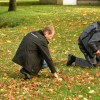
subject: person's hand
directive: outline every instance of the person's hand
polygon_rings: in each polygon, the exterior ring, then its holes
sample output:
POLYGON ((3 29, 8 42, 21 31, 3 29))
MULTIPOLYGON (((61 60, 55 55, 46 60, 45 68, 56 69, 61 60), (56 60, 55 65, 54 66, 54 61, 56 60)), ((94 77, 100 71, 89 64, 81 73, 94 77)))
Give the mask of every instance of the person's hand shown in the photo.
POLYGON ((53 77, 58 78, 58 76, 56 72, 52 74, 55 76, 53 77))
POLYGON ((54 73, 54 77, 56 78, 56 81, 62 81, 62 78, 59 78, 57 74, 58 73, 54 73))
POLYGON ((95 53, 99 56, 100 56, 100 52, 99 50, 95 53))

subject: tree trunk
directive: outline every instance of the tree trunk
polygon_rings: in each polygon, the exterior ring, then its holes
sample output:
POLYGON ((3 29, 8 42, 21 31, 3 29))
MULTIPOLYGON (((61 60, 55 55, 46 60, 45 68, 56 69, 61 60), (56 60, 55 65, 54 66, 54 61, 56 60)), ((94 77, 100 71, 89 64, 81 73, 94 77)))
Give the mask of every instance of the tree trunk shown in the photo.
POLYGON ((8 11, 16 11, 16 0, 9 0, 9 7, 8 11))

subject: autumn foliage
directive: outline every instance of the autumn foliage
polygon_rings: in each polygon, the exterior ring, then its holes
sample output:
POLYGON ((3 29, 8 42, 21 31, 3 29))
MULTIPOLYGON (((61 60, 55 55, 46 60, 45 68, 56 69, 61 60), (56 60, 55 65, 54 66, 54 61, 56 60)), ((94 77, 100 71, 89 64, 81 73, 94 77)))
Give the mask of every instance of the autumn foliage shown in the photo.
POLYGON ((0 99, 3 100, 57 100, 99 100, 100 94, 100 68, 99 64, 98 67, 94 68, 84 68, 84 69, 79 66, 74 66, 74 63, 71 67, 66 66, 67 58, 68 54, 70 53, 76 56, 84 58, 83 54, 80 51, 78 47, 78 41, 77 41, 79 36, 84 29, 92 23, 96 21, 100 21, 100 7, 98 6, 67 6, 45 5, 35 5, 33 6, 18 6, 17 8, 17 12, 6 12, 8 8, 3 6, 0 7, 0 99), (53 77, 48 68, 43 70, 41 70, 42 76, 38 77, 34 77, 30 80, 23 80, 24 76, 20 73, 21 66, 14 64, 11 60, 15 53, 22 39, 28 32, 35 31, 41 29, 47 25, 49 25, 49 24, 54 26, 56 31, 56 33, 54 37, 50 42, 49 49, 50 47, 50 52, 59 76, 62 80, 57 79, 53 77))

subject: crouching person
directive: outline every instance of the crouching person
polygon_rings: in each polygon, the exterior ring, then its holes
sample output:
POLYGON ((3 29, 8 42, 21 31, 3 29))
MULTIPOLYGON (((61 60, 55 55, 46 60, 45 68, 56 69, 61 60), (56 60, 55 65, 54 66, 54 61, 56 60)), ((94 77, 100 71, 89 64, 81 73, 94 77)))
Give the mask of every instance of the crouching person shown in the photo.
POLYGON ((42 30, 36 31, 31 32, 25 36, 20 44, 18 49, 13 59, 11 60, 14 62, 22 66, 22 70, 21 68, 20 72, 25 75, 25 79, 29 79, 33 78, 30 76, 37 76, 40 70, 48 66, 50 68, 51 72, 52 74, 53 72, 54 77, 58 78, 58 76, 56 72, 56 70, 54 66, 53 62, 50 55, 48 47, 48 42, 49 44, 48 40, 52 39, 53 35, 54 37, 55 32, 54 27, 49 25, 50 26, 45 27, 43 30, 42 32, 42 30))
POLYGON ((80 58, 76 57, 73 55, 69 54, 68 57, 67 66, 73 65, 72 64, 74 61, 75 63, 75 65, 78 66, 86 67, 87 66, 92 67, 96 67, 99 62, 100 64, 100 22, 95 22, 93 23, 83 31, 79 38, 78 43, 80 49, 83 54, 84 54, 85 58, 85 59, 80 58))

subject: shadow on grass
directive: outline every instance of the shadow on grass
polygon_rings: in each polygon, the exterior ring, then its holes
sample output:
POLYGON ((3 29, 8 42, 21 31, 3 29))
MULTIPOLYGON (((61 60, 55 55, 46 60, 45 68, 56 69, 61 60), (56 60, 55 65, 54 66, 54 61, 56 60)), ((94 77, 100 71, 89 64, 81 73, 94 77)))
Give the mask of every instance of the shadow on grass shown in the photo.
POLYGON ((9 25, 6 21, 5 23, 4 23, 0 25, 0 29, 8 27, 12 28, 20 25, 20 23, 18 22, 13 23, 9 25))
POLYGON ((3 28, 4 28, 9 25, 6 23, 4 23, 0 25, 0 29, 3 28))
POLYGON ((0 16, 2 14, 8 13, 8 11, 3 11, 5 12, 0 12, 0 16))

